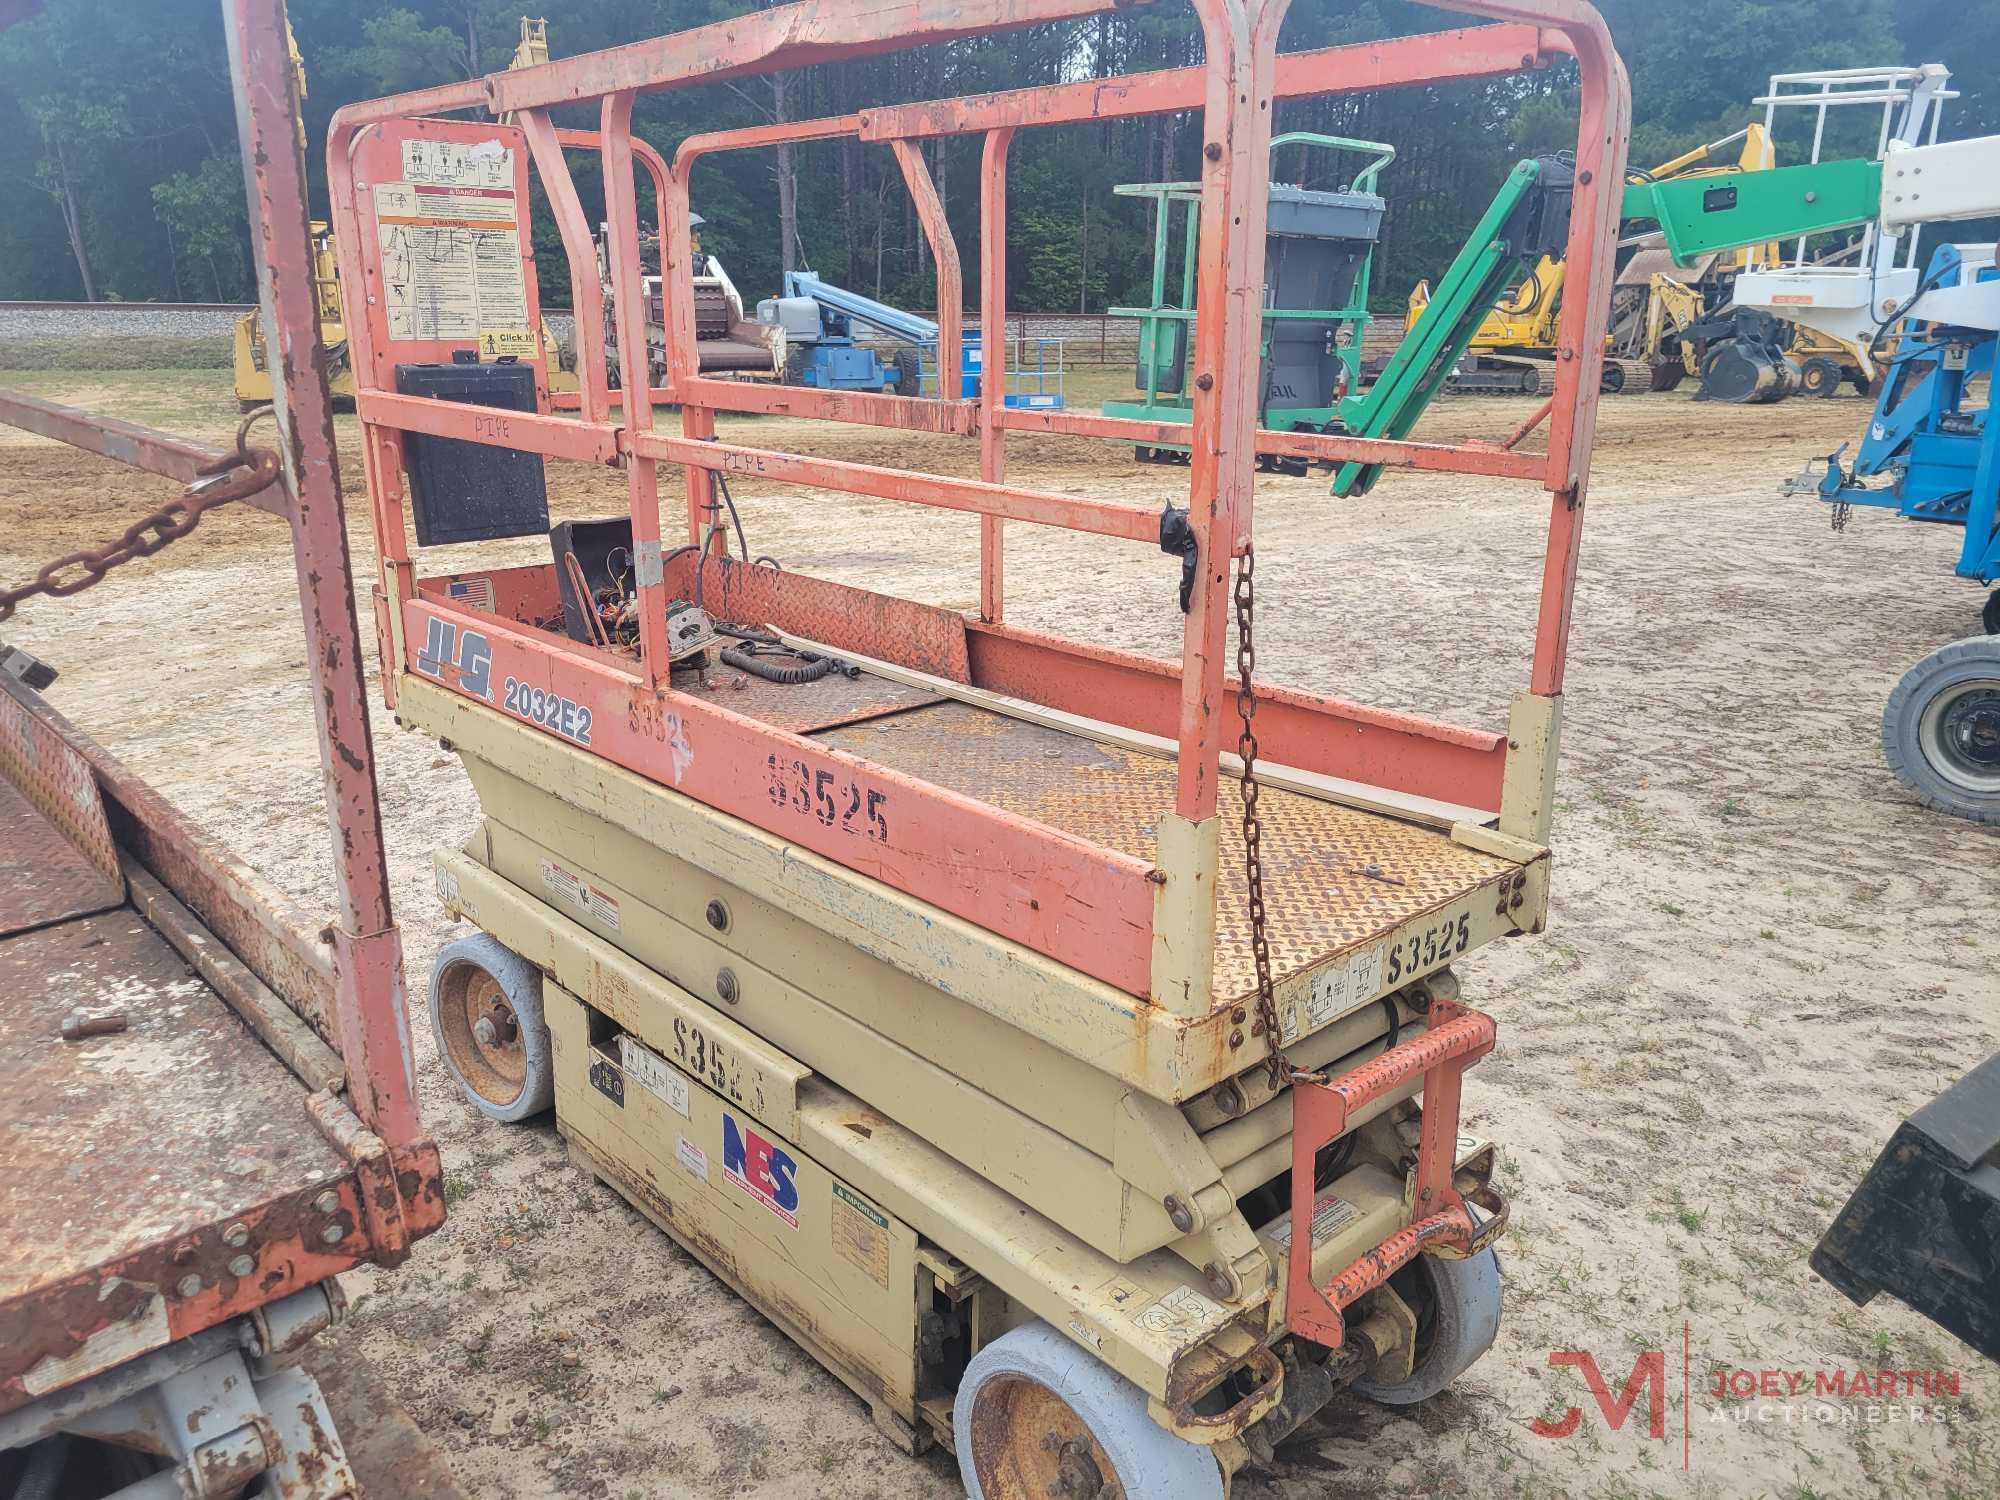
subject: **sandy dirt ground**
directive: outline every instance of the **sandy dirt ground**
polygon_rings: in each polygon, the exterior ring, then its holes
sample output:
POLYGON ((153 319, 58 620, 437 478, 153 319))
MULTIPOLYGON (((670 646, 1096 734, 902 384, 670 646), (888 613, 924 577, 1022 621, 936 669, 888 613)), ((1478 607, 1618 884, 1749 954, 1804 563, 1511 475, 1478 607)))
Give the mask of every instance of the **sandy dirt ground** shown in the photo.
MULTIPOLYGON (((1673 395, 1607 402, 1592 489, 1568 685, 1550 932, 1476 953, 1461 969, 1467 998, 1498 1015, 1499 1049, 1468 1077, 1470 1126, 1501 1141, 1516 1226, 1503 1247, 1507 1315, 1492 1353, 1444 1397, 1396 1412, 1341 1398, 1235 1493, 1246 1500, 1403 1495, 1972 1497, 2000 1492, 2000 1373, 1898 1304, 1856 1310, 1807 1271, 1810 1246, 1899 1119, 2000 1044, 2000 836, 1926 811, 1893 783, 1878 751, 1880 706, 1904 668, 1941 643, 1974 632, 1979 595, 1948 573, 1957 534, 1866 514, 1836 537, 1817 501, 1779 496, 1777 483, 1858 430, 1858 400, 1718 410, 1673 395), (1712 1396, 1717 1372, 1856 1370, 1963 1371, 1956 1398, 1847 1403, 1712 1396), (1615 1391, 1644 1350, 1666 1353, 1666 1437, 1646 1435, 1646 1402, 1615 1432, 1558 1350, 1590 1350, 1615 1391), (1527 1425, 1577 1406, 1584 1419, 1569 1438, 1537 1437, 1527 1425)), ((350 1277, 357 1310, 340 1339, 367 1353, 481 1500, 560 1496, 944 1497, 961 1493, 946 1456, 904 1457, 886 1445, 849 1392, 619 1200, 569 1167, 553 1128, 485 1125, 455 1094, 422 1022, 415 1027, 423 1104, 448 1163, 452 1219, 400 1272, 350 1277)), ((53 699, 298 898, 324 907, 331 877, 289 558, 279 522, 250 512, 214 516, 187 542, 71 602, 29 605, 8 634, 63 668, 53 699)), ((1530 487, 1392 475, 1365 501, 1331 502, 1320 478, 1259 482, 1259 664, 1278 680, 1473 724, 1497 726, 1526 676, 1547 498, 1530 487)), ((752 547, 819 574, 963 608, 976 601, 976 527, 970 518, 833 495, 742 489, 752 547)), ((1174 564, 1151 550, 1016 526, 1010 532, 1010 619, 1128 647, 1175 649, 1174 564)), ((431 892, 429 851, 470 831, 476 803, 458 762, 378 710, 375 724, 397 901, 414 990, 448 931, 431 892)), ((0 431, 0 577, 17 578, 55 550, 113 534, 166 487, 0 431)), ((219 438, 234 419, 224 374, 10 376, 44 394, 219 438)), ((1012 445, 1013 476, 1058 491, 1161 500, 1185 482, 1116 448, 1051 439, 1012 445)), ((768 420, 729 425, 765 444, 967 469, 949 446, 768 420)), ((616 475, 565 469, 554 482, 561 515, 623 509, 616 475)), ((1521 408, 1466 400, 1434 413, 1422 436, 1504 433, 1521 408)), ((351 496, 361 493, 353 419, 341 419, 351 496)), ((355 503, 358 569, 373 556, 355 503)), ((534 542, 493 549, 529 561, 534 542)))

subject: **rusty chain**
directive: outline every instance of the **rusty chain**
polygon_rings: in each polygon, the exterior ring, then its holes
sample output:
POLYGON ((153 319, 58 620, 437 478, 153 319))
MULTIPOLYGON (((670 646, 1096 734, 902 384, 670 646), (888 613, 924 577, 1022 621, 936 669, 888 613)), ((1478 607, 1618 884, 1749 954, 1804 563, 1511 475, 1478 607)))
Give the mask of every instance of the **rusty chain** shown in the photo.
POLYGON ((1266 1064, 1274 1091, 1289 1081, 1291 1069, 1283 1051, 1271 969, 1261 871, 1261 828, 1258 812, 1260 789, 1254 773, 1259 746, 1253 723, 1257 705, 1254 690, 1254 549, 1247 541, 1237 569, 1234 594, 1238 631, 1237 669, 1238 673, 1237 707, 1242 726, 1237 744, 1241 765, 1242 824, 1252 952, 1255 967, 1257 1020, 1252 1032, 1264 1035, 1269 1049, 1266 1064))
POLYGON ((119 536, 101 546, 75 551, 47 562, 28 583, 0 591, 0 624, 12 618, 19 603, 34 596, 68 597, 92 587, 118 566, 153 554, 190 533, 208 510, 253 496, 276 482, 282 470, 276 451, 246 446, 249 428, 273 409, 265 405, 247 415, 237 429, 234 451, 196 471, 201 476, 180 494, 126 528, 119 536))

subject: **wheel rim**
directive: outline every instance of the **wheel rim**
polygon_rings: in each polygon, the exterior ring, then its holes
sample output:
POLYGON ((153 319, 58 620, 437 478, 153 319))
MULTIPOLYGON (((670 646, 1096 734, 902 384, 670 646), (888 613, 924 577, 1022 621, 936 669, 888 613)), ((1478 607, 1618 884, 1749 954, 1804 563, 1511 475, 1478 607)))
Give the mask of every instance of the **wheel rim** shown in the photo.
POLYGON ((1124 1500, 1125 1492, 1104 1449, 1076 1412, 1059 1395, 1041 1383, 1023 1376, 999 1376, 980 1388, 971 1419, 971 1452, 981 1491, 988 1500, 1094 1500, 1124 1500))
POLYGON ((1939 775, 1962 790, 1985 796, 2000 796, 2000 679, 1981 679, 1953 685, 1935 696, 1926 707, 1919 725, 1919 741, 1926 760, 1939 775))
POLYGON ((497 978, 475 964, 460 962, 448 969, 440 981, 439 1000, 440 1041, 461 1077, 485 1100, 504 1107, 518 1099, 525 1088, 528 1070, 527 1051, 518 1020, 497 978))

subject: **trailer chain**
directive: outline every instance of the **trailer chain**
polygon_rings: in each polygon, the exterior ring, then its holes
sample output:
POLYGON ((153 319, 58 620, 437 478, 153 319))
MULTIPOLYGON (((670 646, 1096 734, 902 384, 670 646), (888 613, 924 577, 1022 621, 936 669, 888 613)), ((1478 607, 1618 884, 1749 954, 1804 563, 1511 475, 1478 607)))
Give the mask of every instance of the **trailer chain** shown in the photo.
POLYGON ((1238 675, 1237 707, 1241 723, 1238 746, 1241 769, 1242 826, 1252 953, 1255 967, 1257 1019, 1252 1031, 1265 1037, 1268 1049, 1266 1065, 1274 1092, 1290 1081, 1291 1069, 1283 1050, 1271 968, 1261 870, 1261 827, 1258 811, 1260 788, 1255 776, 1258 742, 1253 723, 1257 706, 1254 688, 1254 548, 1247 540, 1237 568, 1234 593, 1238 633, 1237 667, 1238 675))
POLYGON ((113 569, 138 558, 150 556, 190 533, 207 510, 252 497, 276 482, 282 471, 278 453, 268 449, 247 447, 249 426, 272 409, 266 405, 253 412, 239 425, 234 451, 196 471, 201 476, 178 495, 126 528, 119 536, 97 548, 82 549, 54 559, 43 566, 28 583, 0 591, 0 624, 12 618, 19 603, 34 596, 69 597, 96 585, 113 569))

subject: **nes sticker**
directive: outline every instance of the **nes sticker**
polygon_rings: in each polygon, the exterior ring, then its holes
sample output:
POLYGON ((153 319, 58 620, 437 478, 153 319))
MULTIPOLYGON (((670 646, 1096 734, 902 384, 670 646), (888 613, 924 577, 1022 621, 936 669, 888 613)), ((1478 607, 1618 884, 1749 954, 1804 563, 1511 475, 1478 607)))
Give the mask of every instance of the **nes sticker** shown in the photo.
POLYGON ((723 1171, 726 1178, 792 1228, 797 1229, 800 1197, 797 1185, 798 1164, 786 1150, 761 1135, 754 1126, 725 1111, 722 1118, 723 1136, 723 1171))

